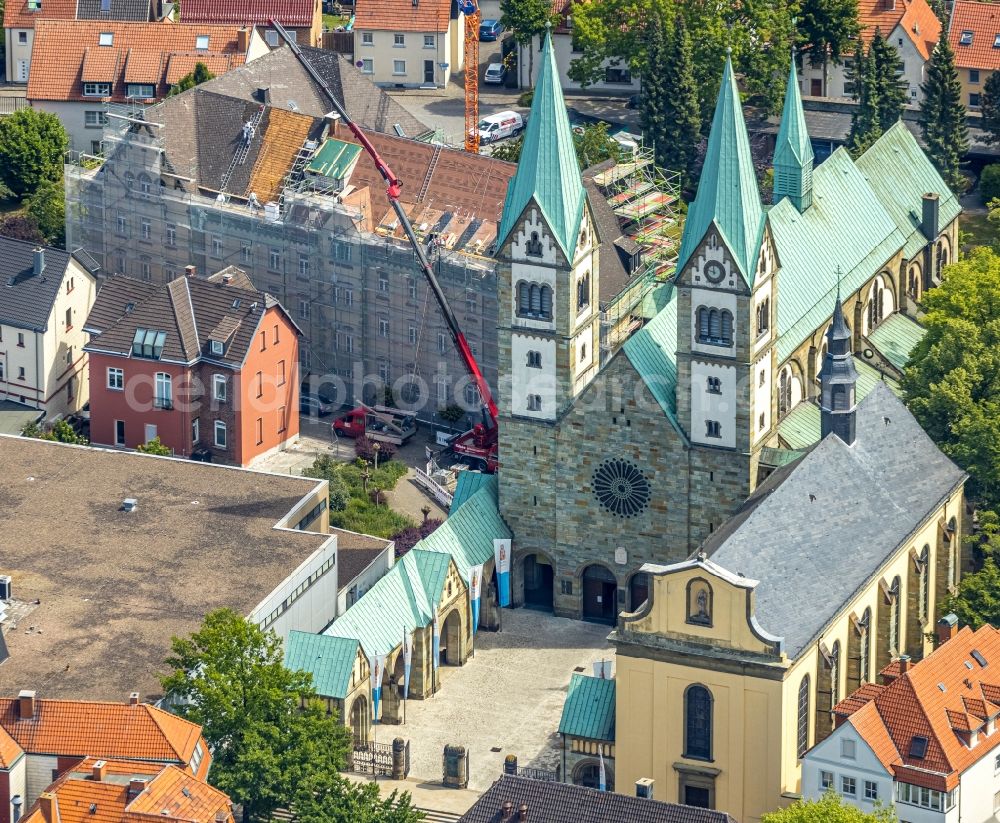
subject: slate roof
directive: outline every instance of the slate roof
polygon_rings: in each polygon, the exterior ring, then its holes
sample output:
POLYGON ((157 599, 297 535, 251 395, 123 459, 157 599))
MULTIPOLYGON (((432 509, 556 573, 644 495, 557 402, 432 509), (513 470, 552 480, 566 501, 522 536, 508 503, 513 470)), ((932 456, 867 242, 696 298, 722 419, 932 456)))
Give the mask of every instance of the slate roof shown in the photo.
POLYGON ((849 447, 835 435, 829 435, 794 464, 781 483, 747 515, 745 520, 721 545, 709 546, 712 561, 727 569, 761 581, 755 590, 757 623, 767 632, 784 637, 784 650, 793 661, 842 607, 878 570, 939 505, 941 501, 964 482, 964 473, 939 451, 898 398, 882 382, 857 406, 857 441, 849 447))
POLYGON ((355 6, 355 29, 378 30, 386 30, 396 32, 444 32, 448 30, 452 11, 452 0, 422 0, 418 3, 408 0, 357 0, 355 6))
POLYGON ((834 708, 836 715, 845 715, 883 764, 897 779, 942 791, 950 790, 957 785, 960 774, 982 759, 993 756, 1000 745, 1000 723, 989 735, 986 728, 987 718, 1000 716, 1000 679, 993 667, 1000 659, 1000 631, 988 624, 977 630, 965 627, 923 660, 913 664, 902 674, 895 672, 886 685, 853 694, 834 708), (927 741, 926 752, 922 758, 910 755, 913 737, 924 737, 927 741), (977 745, 969 747, 957 732, 979 730, 977 745), (974 651, 984 659, 985 667, 976 660, 974 651))
POLYGON ((536 204, 566 257, 571 258, 576 245, 586 197, 582 181, 550 34, 546 32, 530 113, 526 126, 517 171, 508 186, 496 242, 498 248, 504 243, 530 202, 536 204))
POLYGON ((686 265, 712 225, 716 227, 730 250, 747 284, 752 285, 756 269, 757 254, 763 229, 764 216, 744 118, 731 60, 727 57, 708 142, 705 161, 694 202, 690 206, 684 227, 676 267, 679 272, 686 265))
POLYGON ((110 0, 110 5, 108 11, 101 11, 102 0, 77 0, 77 6, 76 19, 81 20, 111 20, 143 22, 155 19, 153 13, 154 9, 150 0, 110 0))
POLYGON ((571 678, 558 729, 560 733, 570 736, 610 742, 615 741, 615 709, 616 681, 612 678, 604 679, 574 672, 571 678))
POLYGON ((71 257, 70 253, 51 247, 43 247, 45 267, 40 276, 34 276, 34 251, 38 244, 0 236, 0 323, 33 331, 46 330, 53 306, 71 257))
POLYGON ((956 0, 951 10, 948 37, 949 43, 955 53, 955 63, 957 67, 977 69, 988 71, 1000 69, 1000 48, 995 47, 996 38, 1000 33, 1000 3, 992 2, 970 2, 970 0, 956 0), (972 43, 968 45, 961 45, 961 36, 963 31, 973 31, 972 43))
POLYGON ((267 26, 275 17, 282 26, 295 28, 312 26, 314 12, 319 15, 319 5, 312 0, 185 0, 180 7, 180 23, 204 23, 267 26))
POLYGON ((165 332, 161 361, 190 364, 202 359, 237 369, 242 365, 264 313, 277 303, 265 293, 243 288, 235 280, 227 285, 219 279, 180 277, 163 286, 150 288, 150 284, 119 276, 105 280, 84 327, 92 336, 85 350, 131 356, 133 342, 138 328, 165 332), (224 336, 225 349, 222 355, 213 354, 209 346, 214 334, 224 336))
POLYGON ((925 328, 904 314, 894 313, 884 320, 867 336, 875 348, 894 366, 902 372, 908 362, 912 351, 928 331, 925 328))
POLYGON ((345 699, 350 688, 350 680, 360 643, 356 639, 317 634, 292 630, 289 634, 285 647, 285 664, 288 669, 308 671, 312 674, 314 687, 319 696, 341 699, 345 699))
POLYGON ((171 56, 175 54, 195 54, 214 59, 217 69, 223 61, 226 69, 243 64, 247 55, 239 49, 237 26, 184 25, 167 22, 137 22, 54 20, 39 20, 36 25, 32 51, 32 64, 26 92, 28 100, 73 101, 89 101, 99 103, 103 98, 121 102, 127 101, 127 82, 140 82, 154 85, 154 98, 164 98, 169 90, 166 75, 171 56), (111 84, 111 98, 83 97, 83 82, 106 82, 111 84), (106 32, 113 33, 112 46, 99 45, 100 35, 106 32), (197 50, 197 37, 209 36, 209 49, 197 50))
POLYGON ((723 812, 661 802, 613 792, 603 792, 567 783, 543 781, 503 774, 460 819, 458 823, 499 823, 503 820, 502 809, 505 803, 511 803, 514 811, 512 820, 516 820, 520 806, 527 805, 527 821, 550 823, 735 823, 734 819, 723 812))
POLYGON ((631 239, 624 237, 618 218, 607 198, 600 190, 595 181, 593 176, 615 165, 615 160, 609 160, 585 170, 582 174, 582 181, 590 203, 592 215, 600 241, 599 263, 600 267, 599 298, 602 303, 608 303, 621 293, 630 280, 630 276, 622 260, 618 247, 619 241, 624 241, 621 245, 628 243, 635 245, 631 239))

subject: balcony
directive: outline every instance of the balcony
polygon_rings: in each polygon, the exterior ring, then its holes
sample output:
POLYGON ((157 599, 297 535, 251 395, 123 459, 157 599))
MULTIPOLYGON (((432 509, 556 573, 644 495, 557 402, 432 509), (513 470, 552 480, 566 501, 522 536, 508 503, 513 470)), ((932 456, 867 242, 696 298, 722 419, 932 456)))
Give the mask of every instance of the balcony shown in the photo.
POLYGON ((164 410, 172 410, 173 408, 172 398, 168 397, 154 397, 153 404, 154 408, 164 410))

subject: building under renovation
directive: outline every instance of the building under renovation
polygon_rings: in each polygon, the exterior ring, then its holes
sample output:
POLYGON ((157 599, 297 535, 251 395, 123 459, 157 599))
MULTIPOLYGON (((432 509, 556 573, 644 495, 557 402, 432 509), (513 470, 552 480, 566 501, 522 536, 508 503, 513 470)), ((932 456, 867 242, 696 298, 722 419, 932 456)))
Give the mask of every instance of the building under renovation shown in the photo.
MULTIPOLYGON (((163 283, 192 266, 204 276, 232 264, 247 272, 257 288, 278 296, 303 330, 302 371, 322 393, 339 402, 378 401, 391 388, 394 402, 427 418, 454 402, 475 413, 479 400, 389 203, 381 177, 350 131, 329 110, 329 103, 289 49, 280 49, 256 62, 150 108, 109 107, 101 157, 82 155, 67 170, 67 231, 70 248, 83 247, 101 262, 104 271, 163 283)), ((378 151, 404 183, 402 201, 489 383, 497 381, 497 289, 493 250, 504 194, 515 165, 430 143, 431 133, 337 55, 306 49, 304 54, 367 132, 378 151)), ((631 162, 592 169, 587 181, 600 203, 600 235, 607 248, 600 305, 606 310, 604 341, 608 352, 638 323, 647 291, 675 254, 677 226, 671 210, 674 194, 660 192, 668 183, 640 153, 631 162)))

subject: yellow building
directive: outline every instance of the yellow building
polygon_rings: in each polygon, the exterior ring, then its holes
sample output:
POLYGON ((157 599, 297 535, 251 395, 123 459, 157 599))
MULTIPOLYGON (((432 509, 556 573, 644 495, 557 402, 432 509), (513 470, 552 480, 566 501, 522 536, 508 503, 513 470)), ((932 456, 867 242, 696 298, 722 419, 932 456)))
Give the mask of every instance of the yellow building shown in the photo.
POLYGON ((611 638, 617 648, 616 789, 627 793, 640 778, 654 779, 657 799, 720 809, 747 823, 800 796, 801 755, 832 731, 832 707, 902 654, 920 660, 929 650, 937 607, 960 575, 964 474, 936 448, 903 405, 883 383, 855 405, 855 373, 849 349, 849 335, 838 300, 821 377, 823 439, 804 456, 770 475, 736 515, 707 539, 697 557, 670 566, 645 565, 650 577, 649 600, 635 613, 622 615, 611 638))

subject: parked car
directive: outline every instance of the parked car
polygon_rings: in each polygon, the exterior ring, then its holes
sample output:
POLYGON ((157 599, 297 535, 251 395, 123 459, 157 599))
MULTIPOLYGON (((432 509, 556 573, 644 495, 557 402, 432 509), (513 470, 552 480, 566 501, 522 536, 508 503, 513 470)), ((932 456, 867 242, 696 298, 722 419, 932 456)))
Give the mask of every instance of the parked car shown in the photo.
POLYGON ((305 414, 320 417, 330 415, 333 410, 333 406, 329 403, 323 400, 319 395, 304 393, 300 395, 300 414, 305 414))
POLYGON ((484 83, 489 84, 502 84, 506 78, 506 68, 500 63, 490 63, 486 69, 484 77, 484 83))
POLYGON ((480 41, 496 41, 504 31, 504 27, 499 20, 491 19, 486 19, 481 22, 479 32, 479 37, 480 41))
POLYGON ((492 143, 498 140, 518 134, 524 127, 524 119, 519 113, 507 110, 484 118, 479 123, 480 140, 485 143, 492 143))

